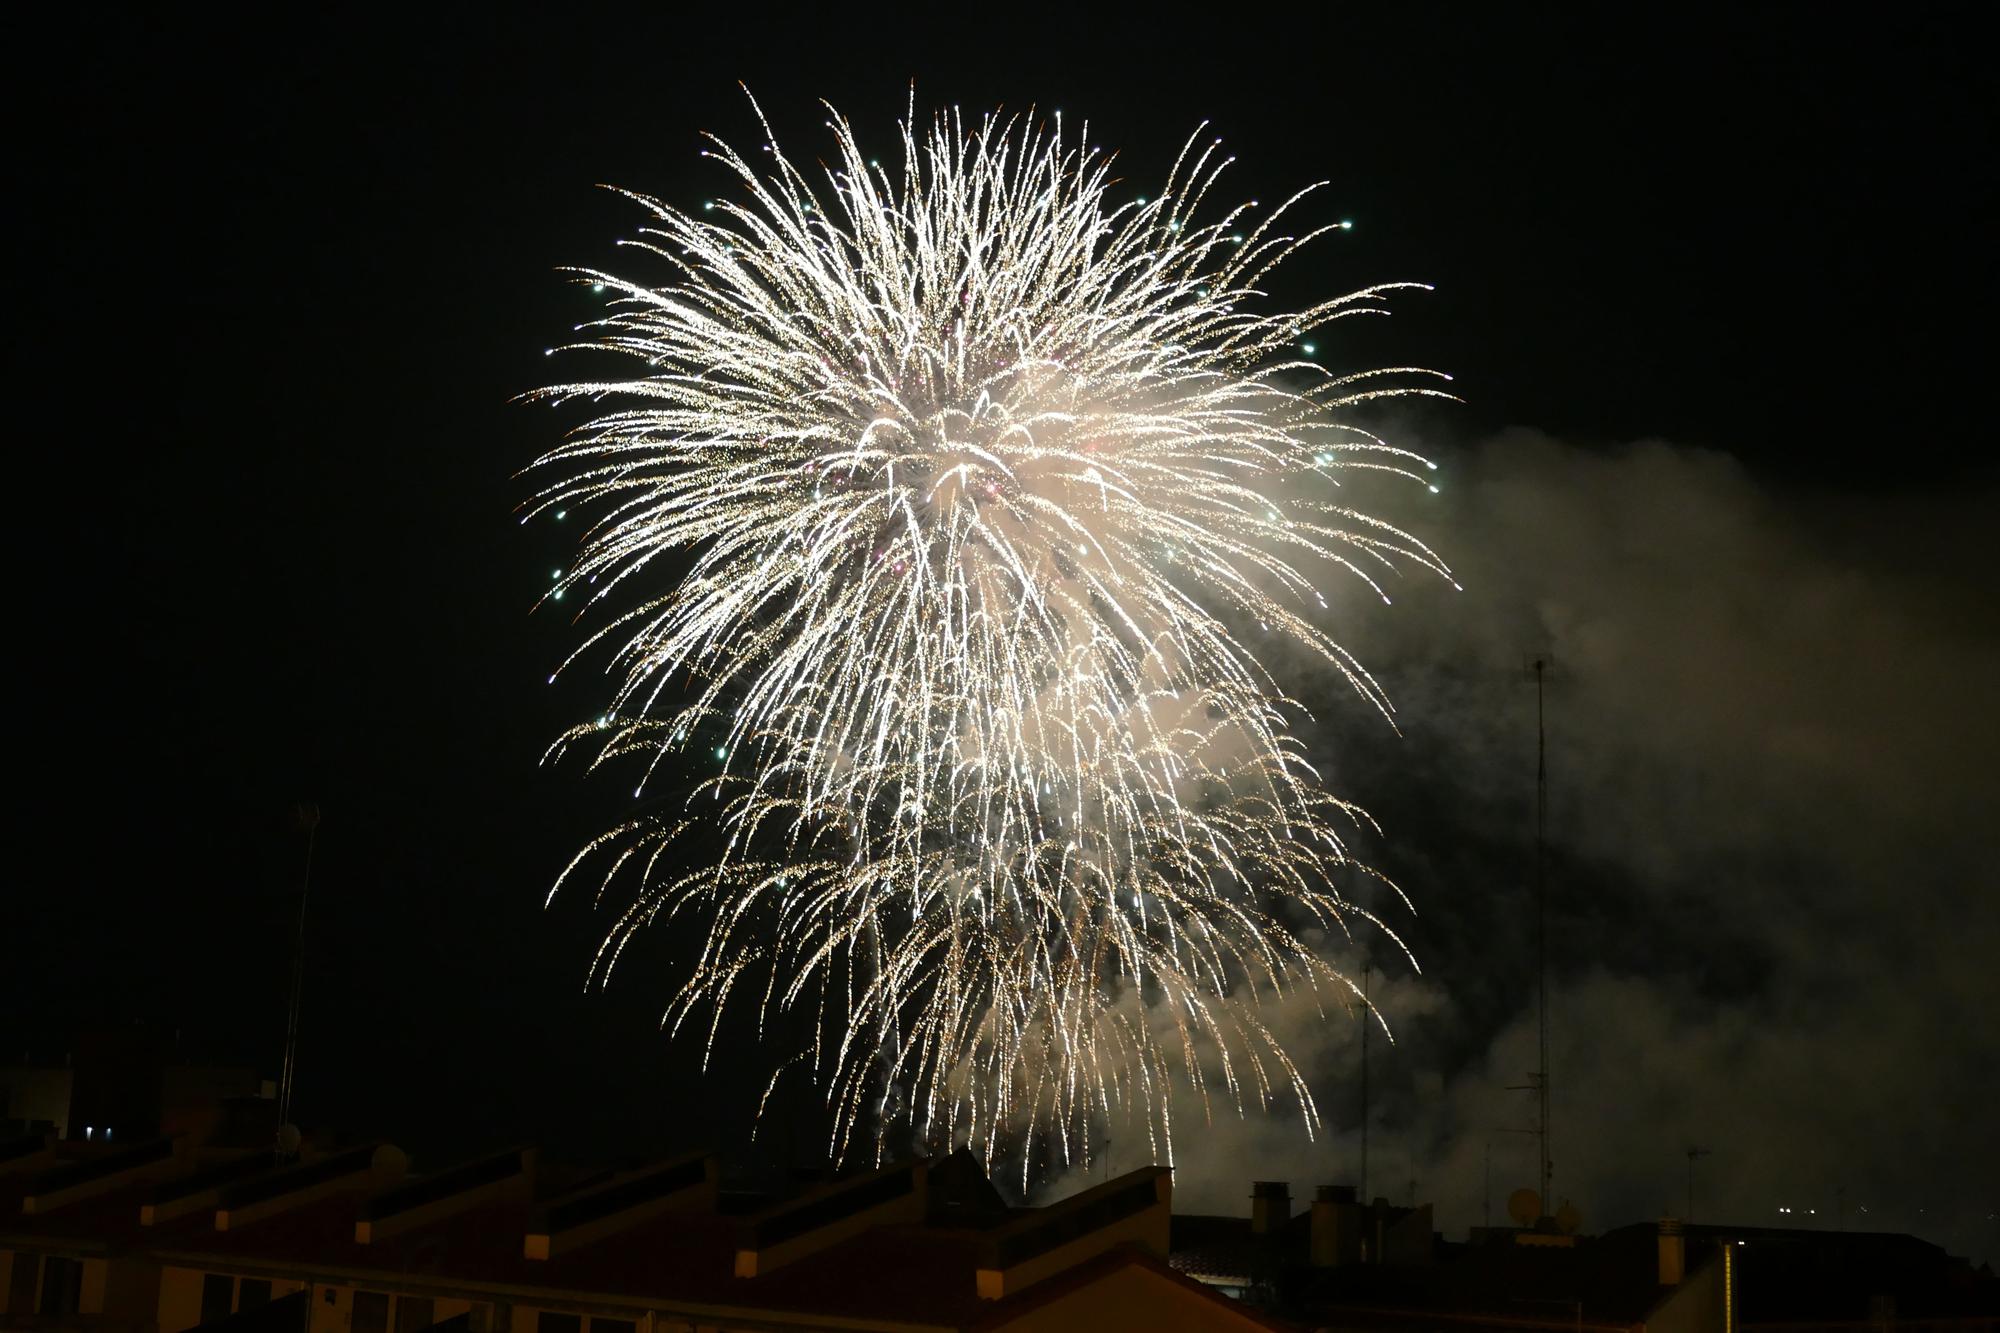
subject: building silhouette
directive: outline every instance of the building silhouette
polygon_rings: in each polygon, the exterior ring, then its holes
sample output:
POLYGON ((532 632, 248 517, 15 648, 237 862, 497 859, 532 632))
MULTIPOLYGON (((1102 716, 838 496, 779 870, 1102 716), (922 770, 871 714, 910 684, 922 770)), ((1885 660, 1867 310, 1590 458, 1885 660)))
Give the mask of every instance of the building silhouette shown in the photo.
POLYGON ((66 1145, 31 1137, 0 1147, 0 1328, 160 1333, 226 1329, 231 1333, 694 1333, 698 1330, 1140 1329, 1259 1330, 1286 1326, 1168 1266, 1171 1172, 1151 1166, 1039 1208, 1007 1208, 968 1153, 820 1182, 788 1197, 723 1190, 715 1158, 697 1155, 595 1177, 544 1172, 534 1149, 516 1149, 417 1177, 396 1147, 374 1143, 287 1161, 270 1152, 196 1152, 175 1138, 122 1146, 66 1145))
POLYGON ((1173 1216, 1170 1169, 1146 1166, 1041 1207, 1009 1207, 968 1152, 771 1190, 727 1187, 714 1157, 697 1153, 615 1172, 545 1165, 534 1148, 516 1148, 420 1175, 393 1144, 246 1151, 221 1132, 108 1142, 32 1135, 0 1143, 0 1329, 129 1333, 716 1333, 782 1330, 1340 1330, 1375 1333, 2000 1333, 2000 1283, 1912 1236, 1686 1225, 1671 1217, 1587 1237, 1552 1225, 1477 1228, 1464 1243, 1436 1235, 1429 1207, 1358 1201, 1352 1188, 1325 1186, 1296 1214, 1286 1182, 1253 1182, 1247 1217, 1173 1216))

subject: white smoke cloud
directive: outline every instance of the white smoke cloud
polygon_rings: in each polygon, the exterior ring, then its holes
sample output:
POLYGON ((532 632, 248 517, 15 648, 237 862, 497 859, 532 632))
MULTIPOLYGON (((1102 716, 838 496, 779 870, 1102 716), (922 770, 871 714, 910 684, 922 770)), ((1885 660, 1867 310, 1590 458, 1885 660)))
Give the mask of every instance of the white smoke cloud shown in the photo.
MULTIPOLYGON (((1549 649, 1557 665, 1548 692, 1556 1194, 1574 1199, 1595 1229, 1686 1207, 1688 1147, 1699 1146, 1697 1215, 1767 1225, 1797 1220, 1913 1231, 1975 1257, 1999 1257, 2000 1157, 1985 1126, 2000 1095, 1991 959, 2000 957, 2000 909, 1993 894, 1996 718, 1988 676, 2000 639, 1973 546, 1991 496, 1917 493, 1864 500, 1787 493, 1723 454, 1653 442, 1596 450, 1516 431, 1442 457, 1439 521, 1418 529, 1451 559, 1465 592, 1413 578, 1386 609, 1357 598, 1341 634, 1381 677, 1401 710, 1402 741, 1329 693, 1318 738, 1334 789, 1373 808, 1390 834, 1372 859, 1414 889, 1421 980, 1403 975, 1385 946, 1382 1006, 1404 1041, 1377 1059, 1370 1190, 1401 1201, 1413 1175, 1449 1233, 1483 1220, 1489 1150, 1496 1218, 1511 1187, 1533 1181, 1532 1099, 1512 1088, 1535 1066, 1531 866, 1534 694, 1520 672, 1525 655, 1549 649)), ((1300 1011, 1279 1016, 1336 1132, 1312 1147, 1294 1117, 1233 1119, 1177 1136, 1183 1204, 1241 1213, 1251 1178, 1358 1182, 1354 1030, 1300 1011)))

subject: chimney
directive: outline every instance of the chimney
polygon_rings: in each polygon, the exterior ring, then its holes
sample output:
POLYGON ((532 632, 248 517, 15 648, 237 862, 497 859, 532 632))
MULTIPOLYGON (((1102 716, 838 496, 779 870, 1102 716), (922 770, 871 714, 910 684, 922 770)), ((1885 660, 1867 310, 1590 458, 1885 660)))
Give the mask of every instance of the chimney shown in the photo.
POLYGON ((1318 1188, 1316 1197, 1311 1206, 1310 1255, 1314 1267, 1334 1267, 1358 1263, 1360 1251, 1360 1212, 1354 1186, 1324 1185, 1318 1188))
POLYGON ((1379 1264, 1383 1259, 1390 1204, 1386 1197, 1378 1195, 1365 1209, 1363 1248, 1363 1262, 1379 1264))
POLYGON ((1658 1223, 1658 1283, 1663 1286, 1675 1286, 1681 1282, 1685 1273, 1685 1241, 1680 1220, 1664 1216, 1658 1223))
POLYGON ((1289 1183, 1282 1181, 1255 1181, 1253 1185, 1251 1227, 1254 1235, 1271 1235, 1281 1230, 1290 1217, 1290 1204, 1289 1183))

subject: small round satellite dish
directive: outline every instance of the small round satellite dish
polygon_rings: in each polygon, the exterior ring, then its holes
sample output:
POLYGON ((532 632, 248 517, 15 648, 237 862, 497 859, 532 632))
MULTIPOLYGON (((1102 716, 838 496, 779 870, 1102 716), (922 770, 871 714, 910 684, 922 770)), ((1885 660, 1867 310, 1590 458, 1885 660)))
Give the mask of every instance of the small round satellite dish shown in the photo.
POLYGON ((1542 1203, 1539 1194, 1534 1189, 1520 1188, 1509 1194, 1507 1205, 1508 1215, 1519 1227, 1531 1227, 1541 1216, 1542 1203))
POLYGON ((276 1144, 279 1152, 286 1156, 297 1155, 302 1139, 301 1132, 295 1125, 288 1123, 280 1127, 277 1133, 276 1144))
POLYGON ((1581 1224, 1582 1218, 1580 1211, 1566 1198, 1554 1214, 1554 1219, 1559 1229, 1563 1234, 1572 1235, 1576 1233, 1581 1224))

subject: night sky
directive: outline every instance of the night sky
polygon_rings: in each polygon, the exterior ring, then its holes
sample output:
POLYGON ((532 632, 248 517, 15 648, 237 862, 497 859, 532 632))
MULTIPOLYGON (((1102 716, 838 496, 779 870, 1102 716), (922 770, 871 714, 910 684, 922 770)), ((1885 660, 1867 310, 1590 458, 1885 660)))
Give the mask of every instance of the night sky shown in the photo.
MULTIPOLYGON (((1435 1198, 1448 1235, 1481 1220, 1489 1144, 1495 1199, 1534 1174, 1522 1075, 1534 1064, 1531 865, 1535 701, 1520 662, 1547 650, 1557 1187, 1597 1229, 1683 1206, 1687 1147, 1702 1145, 1700 1216, 1778 1225, 1783 1204, 2000 1259, 2000 1005, 1991 572, 1992 75, 1971 7, 1900 5, 1850 25, 1825 7, 1725 17, 1667 8, 1337 7, 1322 27, 1222 6, 1196 22, 989 7, 950 21, 669 19, 666 5, 622 12, 288 17, 271 26, 103 14, 7 42, 9 399, 15 484, 16 864, 0 925, 0 1057, 59 1058, 80 1031, 143 1020, 177 1030, 188 1057, 277 1069, 301 841, 286 822, 295 801, 321 803, 299 1093, 301 1119, 405 1141, 423 1163, 527 1138, 580 1158, 744 1142, 769 1059, 738 1030, 713 1074, 655 1029, 681 948, 650 939, 607 993, 583 990, 603 919, 582 896, 542 908, 554 872, 625 809, 625 782, 538 764, 562 727, 596 711, 597 677, 544 684, 577 633, 561 607, 530 613, 575 532, 517 522, 521 469, 579 418, 512 402, 551 373, 543 351, 595 308, 556 266, 611 262, 640 215, 603 182, 690 204, 727 187, 697 156, 701 129, 754 146, 745 81, 796 158, 824 150, 820 97, 885 138, 915 79, 919 108, 1052 107, 1085 119, 1141 194, 1203 119, 1237 152, 1232 199, 1328 179, 1325 209, 1356 224, 1286 270, 1275 295, 1299 303, 1389 278, 1437 284, 1328 340, 1339 365, 1426 364, 1451 372, 1466 403, 1391 413, 1384 424, 1441 461, 1443 494, 1365 496, 1450 559, 1467 591, 1412 585, 1393 608, 1342 607, 1336 628, 1398 701, 1403 737, 1329 682, 1305 682, 1314 756, 1386 829, 1368 855, 1411 890, 1419 915, 1398 917, 1424 973, 1385 947, 1373 954, 1398 1048, 1376 1047, 1370 1193, 1435 1198)), ((1249 1179, 1359 1180, 1354 1028, 1284 1013, 1330 1122, 1317 1144, 1284 1116, 1183 1134, 1181 1200, 1239 1212, 1249 1179)), ((776 1161, 820 1152, 825 1119, 804 1097, 777 1105, 757 1151, 776 1161)))

